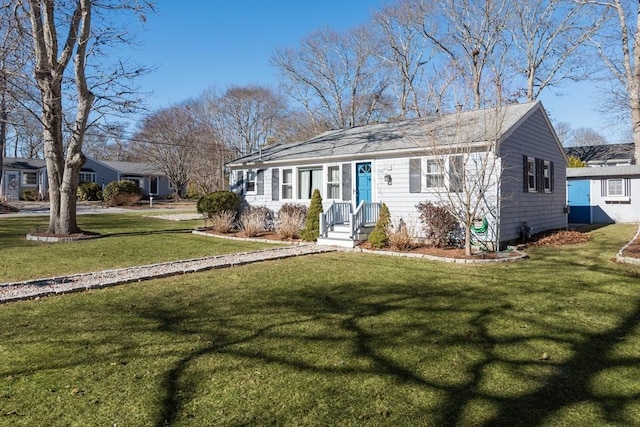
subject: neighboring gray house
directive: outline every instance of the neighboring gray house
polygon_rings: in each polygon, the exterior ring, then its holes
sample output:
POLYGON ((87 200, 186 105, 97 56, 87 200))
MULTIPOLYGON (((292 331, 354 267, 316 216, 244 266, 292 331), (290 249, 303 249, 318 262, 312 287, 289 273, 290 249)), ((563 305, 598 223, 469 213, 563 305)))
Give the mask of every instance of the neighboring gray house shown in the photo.
POLYGON ((375 221, 379 204, 383 202, 388 206, 395 224, 401 219, 414 228, 416 236, 421 234, 417 204, 426 201, 440 202, 447 191, 459 191, 459 179, 473 180, 473 174, 491 173, 492 185, 480 194, 470 196, 486 198, 487 204, 477 219, 479 223, 477 239, 492 243, 501 243, 520 239, 524 222, 534 233, 566 227, 566 156, 544 109, 538 102, 491 109, 452 113, 438 116, 330 131, 304 142, 269 146, 228 163, 231 190, 241 193, 248 205, 262 205, 276 211, 285 203, 309 204, 312 191, 317 188, 322 195, 325 212, 321 217, 321 233, 322 241, 350 246, 362 236, 360 231, 375 221), (478 171, 474 166, 483 161, 495 166, 478 171), (461 165, 462 173, 449 173, 454 167, 445 165, 461 165))
POLYGON ((587 168, 567 168, 567 188, 569 211, 569 222, 576 223, 640 223, 640 165, 634 164, 634 143, 570 147, 565 149, 567 154, 574 156, 587 163, 587 168))
POLYGON ((29 189, 36 190, 40 195, 44 194, 42 189, 46 188, 47 177, 46 176, 46 167, 45 160, 41 159, 5 158, 3 160, 3 175, 1 193, 7 201, 18 200, 21 196, 23 191, 29 189))
MULTIPOLYGON (((145 163, 106 161, 101 161, 88 158, 82 168, 79 177, 79 182, 94 182, 100 184, 103 188, 112 181, 127 180, 136 182, 146 195, 155 195, 161 197, 170 195, 173 191, 167 177, 151 164, 145 163)), ((4 174, 2 194, 8 200, 18 200, 25 189, 35 189, 42 199, 47 198, 48 184, 45 159, 38 159, 4 158, 3 163, 4 174)))

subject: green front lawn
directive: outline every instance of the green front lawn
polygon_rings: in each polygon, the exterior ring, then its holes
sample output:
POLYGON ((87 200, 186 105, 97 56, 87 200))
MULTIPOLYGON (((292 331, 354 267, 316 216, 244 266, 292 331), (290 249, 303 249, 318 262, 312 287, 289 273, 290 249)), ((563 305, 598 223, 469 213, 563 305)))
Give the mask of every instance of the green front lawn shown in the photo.
POLYGON ((633 226, 611 226, 592 232, 592 242, 563 248, 532 248, 530 260, 498 265, 451 265, 421 260, 352 253, 332 253, 263 263, 0 306, 0 425, 99 426, 234 426, 245 425, 532 426, 640 425, 640 273, 637 268, 613 263, 611 258, 636 230, 633 226))
POLYGON ((273 246, 260 243, 227 240, 193 235, 192 230, 203 225, 202 220, 176 222, 148 217, 138 213, 120 214, 83 215, 78 217, 78 223, 81 229, 102 234, 100 238, 91 240, 63 243, 49 243, 29 241, 25 239, 26 234, 46 229, 49 217, 26 217, 0 218, 0 283, 46 277, 58 275, 148 264, 160 262, 255 250, 273 246))

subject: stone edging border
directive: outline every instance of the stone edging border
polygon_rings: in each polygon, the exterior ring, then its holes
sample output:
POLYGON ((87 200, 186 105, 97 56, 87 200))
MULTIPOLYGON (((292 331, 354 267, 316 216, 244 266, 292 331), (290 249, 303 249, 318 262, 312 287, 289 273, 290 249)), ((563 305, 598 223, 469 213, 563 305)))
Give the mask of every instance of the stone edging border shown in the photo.
POLYGON ((367 249, 355 248, 350 249, 348 248, 338 248, 339 251, 362 253, 367 253, 381 255, 402 257, 411 258, 418 258, 447 263, 472 264, 476 264, 499 263, 516 261, 529 258, 527 254, 519 251, 515 251, 518 255, 511 257, 487 259, 478 259, 456 258, 441 257, 425 254, 388 251, 379 251, 367 249))
POLYGON ((637 239, 640 238, 640 224, 636 233, 632 239, 621 249, 617 253, 615 258, 617 262, 621 263, 625 263, 635 265, 640 265, 640 259, 628 257, 622 255, 627 248, 637 239))
MULTIPOLYGON (((415 253, 388 251, 379 251, 367 249, 355 248, 348 248, 336 246, 327 246, 343 252, 366 253, 380 255, 393 256, 411 258, 418 258, 447 263, 475 264, 498 263, 516 261, 526 259, 529 257, 526 253, 519 251, 513 251, 518 255, 510 257, 487 259, 478 259, 456 258, 440 257, 432 255, 415 253)), ((192 233, 199 235, 239 241, 246 241, 290 245, 311 245, 312 243, 301 241, 287 242, 274 240, 255 238, 244 238, 232 236, 215 235, 197 230, 193 230, 192 233)))

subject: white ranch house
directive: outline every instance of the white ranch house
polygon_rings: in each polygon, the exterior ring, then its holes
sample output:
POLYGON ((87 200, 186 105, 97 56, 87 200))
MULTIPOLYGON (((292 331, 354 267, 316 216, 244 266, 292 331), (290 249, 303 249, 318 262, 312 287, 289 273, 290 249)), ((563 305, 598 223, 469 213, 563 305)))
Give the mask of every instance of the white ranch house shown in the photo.
POLYGON ((307 141, 269 146, 228 163, 230 174, 230 189, 241 194, 246 204, 266 206, 276 212, 285 203, 309 204, 313 190, 318 189, 322 196, 325 213, 321 217, 321 242, 351 246, 366 237, 367 228, 375 222, 380 204, 384 202, 388 206, 395 224, 401 219, 420 236, 421 226, 416 204, 427 201, 441 203, 446 192, 462 191, 461 180, 474 180, 478 161, 486 157, 493 168, 484 168, 492 184, 470 197, 482 197, 487 202, 476 219, 486 227, 478 227, 475 239, 490 243, 491 247, 521 238, 523 233, 567 228, 566 191, 566 155, 541 103, 535 102, 490 109, 460 112, 424 118, 329 131, 307 141), (457 164, 463 172, 454 172, 457 164))

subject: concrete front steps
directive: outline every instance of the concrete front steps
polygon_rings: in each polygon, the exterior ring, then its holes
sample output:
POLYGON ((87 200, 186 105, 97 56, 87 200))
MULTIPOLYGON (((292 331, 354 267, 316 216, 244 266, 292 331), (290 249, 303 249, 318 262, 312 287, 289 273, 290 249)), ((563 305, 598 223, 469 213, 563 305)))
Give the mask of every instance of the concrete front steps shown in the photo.
POLYGON ((318 237, 317 244, 321 245, 334 246, 348 248, 354 248, 360 243, 367 240, 368 236, 373 231, 374 225, 367 225, 360 229, 352 239, 350 236, 350 224, 336 224, 331 231, 328 231, 326 237, 318 237))

